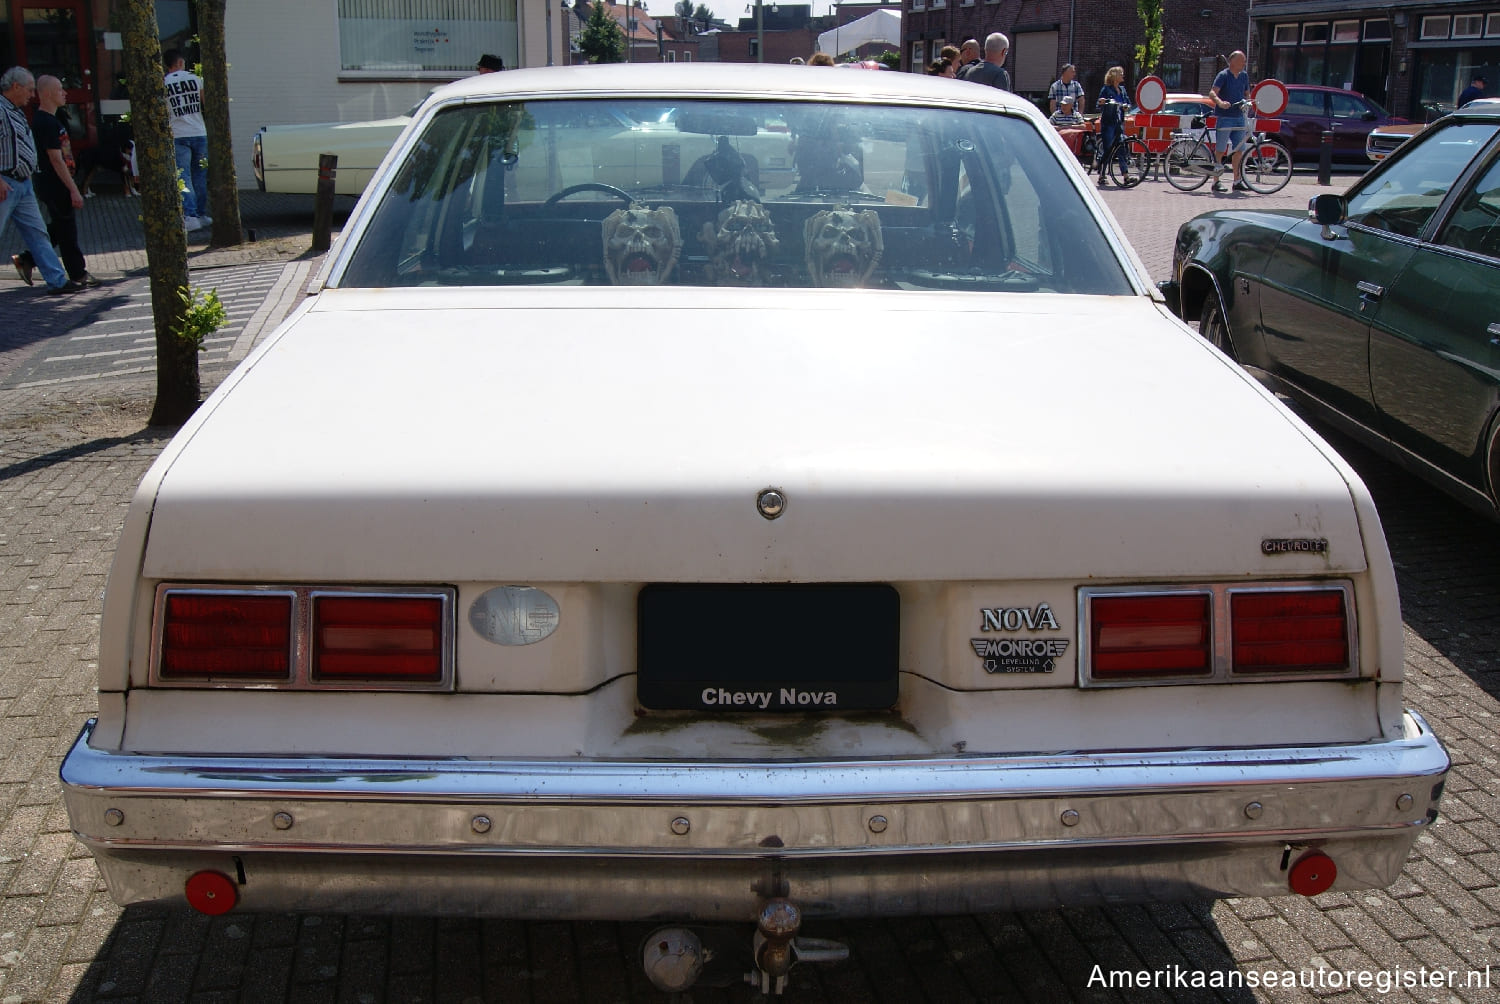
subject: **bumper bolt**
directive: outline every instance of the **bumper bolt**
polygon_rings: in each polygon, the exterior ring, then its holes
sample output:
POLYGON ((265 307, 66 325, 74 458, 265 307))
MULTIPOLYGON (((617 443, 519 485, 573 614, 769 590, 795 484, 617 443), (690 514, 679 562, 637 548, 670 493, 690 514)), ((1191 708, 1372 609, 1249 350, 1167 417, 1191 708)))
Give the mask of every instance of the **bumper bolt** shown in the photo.
POLYGON ((869 828, 871 832, 878 833, 884 832, 887 829, 888 821, 886 817, 882 815, 873 815, 869 821, 869 828))
POLYGON ((1410 794, 1401 794, 1396 801, 1396 806, 1398 811, 1405 812, 1411 809, 1414 800, 1410 794))
POLYGON ((1080 821, 1080 815, 1076 810, 1068 809, 1061 814, 1061 821, 1064 826, 1071 827, 1078 825, 1080 821))
POLYGON ((116 808, 110 808, 105 811, 104 816, 105 823, 110 826, 120 826, 124 820, 124 815, 122 811, 116 808))
POLYGON ((1244 806, 1244 815, 1251 820, 1257 820, 1261 818, 1264 808, 1262 804, 1256 801, 1252 801, 1244 806))
POLYGON ((279 830, 285 830, 290 829, 293 825, 294 820, 292 814, 285 812, 278 812, 272 817, 273 826, 279 830))
POLYGON ((691 825, 689 818, 679 816, 673 819, 670 825, 671 831, 675 834, 680 836, 685 835, 690 831, 691 825))
POLYGON ((490 817, 483 815, 476 815, 471 821, 471 827, 474 832, 480 834, 487 833, 491 829, 492 823, 490 817))

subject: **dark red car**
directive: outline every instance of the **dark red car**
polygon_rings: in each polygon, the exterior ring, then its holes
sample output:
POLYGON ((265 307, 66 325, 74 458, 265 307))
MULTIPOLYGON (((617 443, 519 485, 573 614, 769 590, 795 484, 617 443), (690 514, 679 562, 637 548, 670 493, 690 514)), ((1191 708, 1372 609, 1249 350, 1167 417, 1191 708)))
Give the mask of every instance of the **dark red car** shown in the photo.
POLYGON ((1288 84, 1289 103, 1282 115, 1281 137, 1298 160, 1315 160, 1319 157, 1322 133, 1330 128, 1333 133, 1333 159, 1343 161, 1366 162, 1366 136, 1376 126, 1407 123, 1408 119, 1392 116, 1379 104, 1359 92, 1332 87, 1301 84, 1288 84))

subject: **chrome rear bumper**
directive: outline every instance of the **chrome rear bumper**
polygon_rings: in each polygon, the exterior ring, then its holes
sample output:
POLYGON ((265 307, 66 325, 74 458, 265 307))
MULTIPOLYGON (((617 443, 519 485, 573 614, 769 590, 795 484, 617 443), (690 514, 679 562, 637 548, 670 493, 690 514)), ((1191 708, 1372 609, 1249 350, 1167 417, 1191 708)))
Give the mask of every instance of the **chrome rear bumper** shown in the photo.
POLYGON ((809 916, 932 913, 1288 892, 1286 869, 1303 847, 1319 847, 1339 866, 1337 889, 1379 887, 1394 881, 1416 836, 1434 817, 1450 758, 1419 716, 1410 712, 1402 740, 1314 747, 793 763, 409 760, 279 757, 197 757, 110 753, 89 747, 90 722, 63 763, 61 774, 72 827, 94 854, 117 902, 180 900, 186 877, 208 867, 236 879, 242 908, 422 912, 570 918, 749 920, 767 895, 790 895, 809 916))

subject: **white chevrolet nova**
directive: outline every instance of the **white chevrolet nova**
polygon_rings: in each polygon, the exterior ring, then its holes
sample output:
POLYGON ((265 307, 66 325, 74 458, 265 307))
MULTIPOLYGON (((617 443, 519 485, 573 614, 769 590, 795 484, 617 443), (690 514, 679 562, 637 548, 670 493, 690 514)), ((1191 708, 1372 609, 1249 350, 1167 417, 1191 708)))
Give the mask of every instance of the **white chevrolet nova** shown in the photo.
MULTIPOLYGON (((889 915, 1356 889, 1393 883, 1416 836, 1434 819, 1449 759, 1424 721, 1402 707, 1402 630, 1392 565, 1369 493, 1334 451, 1233 364, 1173 318, 1067 150, 1027 102, 989 88, 908 75, 791 68, 634 66, 517 71, 463 81, 436 93, 382 165, 324 271, 321 290, 227 379, 151 468, 131 506, 105 599, 97 715, 62 766, 70 816, 119 903, 187 901, 204 912, 302 909, 757 923, 755 973, 773 990, 795 958, 837 955, 796 935, 799 917, 889 915), (592 105, 671 104, 676 136, 566 128, 592 105)), ((660 986, 680 989, 695 976, 693 929, 680 926, 645 950, 660 986)))

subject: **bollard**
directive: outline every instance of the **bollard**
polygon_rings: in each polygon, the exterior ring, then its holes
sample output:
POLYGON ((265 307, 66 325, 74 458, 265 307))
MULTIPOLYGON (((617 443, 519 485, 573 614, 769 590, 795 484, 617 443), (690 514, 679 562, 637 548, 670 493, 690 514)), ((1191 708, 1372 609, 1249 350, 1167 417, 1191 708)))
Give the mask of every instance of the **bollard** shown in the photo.
POLYGON ((315 199, 312 244, 312 253, 322 253, 328 251, 331 245, 331 224, 336 172, 338 157, 332 154, 321 154, 319 158, 318 177, 315 199))
POLYGON ((1333 147, 1333 132, 1329 130, 1324 130, 1321 135, 1320 151, 1319 155, 1318 184, 1325 187, 1331 185, 1331 171, 1333 147))

